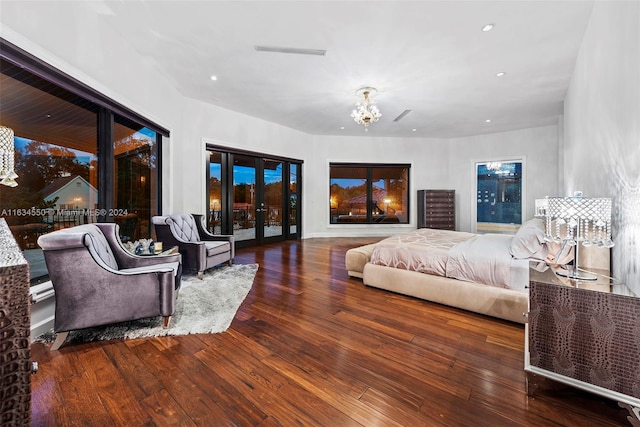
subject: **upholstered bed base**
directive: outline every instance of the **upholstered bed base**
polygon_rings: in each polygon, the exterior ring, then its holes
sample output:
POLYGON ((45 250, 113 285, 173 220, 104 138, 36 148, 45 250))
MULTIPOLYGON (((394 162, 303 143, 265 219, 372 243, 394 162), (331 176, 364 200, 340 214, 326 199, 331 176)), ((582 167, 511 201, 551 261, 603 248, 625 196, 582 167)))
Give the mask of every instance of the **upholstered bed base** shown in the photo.
POLYGON ((351 249, 347 253, 345 259, 346 267, 350 276, 362 278, 365 285, 390 291, 495 317, 519 323, 526 323, 524 315, 528 310, 528 293, 426 274, 412 271, 377 265, 369 263, 374 244, 351 249))
POLYGON ((523 292, 426 274, 368 263, 364 266, 363 281, 365 285, 383 289, 483 314, 519 323, 525 323, 526 319, 524 315, 528 310, 528 294, 523 292))

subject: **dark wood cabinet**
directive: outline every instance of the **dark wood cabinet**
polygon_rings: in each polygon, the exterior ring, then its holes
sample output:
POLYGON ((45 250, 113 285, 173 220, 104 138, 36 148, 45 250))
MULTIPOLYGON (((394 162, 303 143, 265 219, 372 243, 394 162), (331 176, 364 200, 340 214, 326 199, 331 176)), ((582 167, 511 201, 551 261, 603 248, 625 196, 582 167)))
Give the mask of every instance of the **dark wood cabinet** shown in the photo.
POLYGON ((418 228, 427 228, 451 230, 455 230, 455 190, 418 190, 418 228))

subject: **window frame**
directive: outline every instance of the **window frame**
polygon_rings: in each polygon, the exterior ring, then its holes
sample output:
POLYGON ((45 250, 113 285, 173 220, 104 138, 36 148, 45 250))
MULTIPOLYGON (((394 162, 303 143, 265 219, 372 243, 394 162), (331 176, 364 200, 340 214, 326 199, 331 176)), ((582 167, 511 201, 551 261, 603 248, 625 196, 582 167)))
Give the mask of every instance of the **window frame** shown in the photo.
POLYGON ((366 169, 366 176, 365 181, 367 201, 366 202, 366 220, 355 222, 334 222, 331 211, 331 202, 329 202, 328 221, 328 226, 349 226, 353 225, 382 226, 395 226, 399 225, 404 226, 411 224, 411 164, 405 163, 367 163, 345 162, 329 162, 328 169, 329 180, 328 184, 329 196, 329 200, 331 197, 331 185, 332 167, 366 169), (397 222, 381 222, 378 220, 374 220, 373 205, 373 195, 374 169, 399 169, 401 168, 407 169, 406 204, 406 218, 397 222))

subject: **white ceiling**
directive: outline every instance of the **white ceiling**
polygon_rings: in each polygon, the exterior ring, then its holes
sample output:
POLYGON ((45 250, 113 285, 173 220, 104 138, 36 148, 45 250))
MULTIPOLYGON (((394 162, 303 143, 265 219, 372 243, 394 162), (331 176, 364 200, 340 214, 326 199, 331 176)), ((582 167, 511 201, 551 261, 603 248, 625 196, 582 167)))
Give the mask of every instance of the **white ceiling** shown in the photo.
POLYGON ((591 12, 592 2, 572 1, 181 1, 147 1, 95 2, 95 10, 162 73, 167 76, 183 95, 312 134, 323 135, 458 137, 533 127, 557 123, 576 58, 591 12), (383 116, 367 133, 349 117, 357 98, 355 91, 362 86, 373 86, 379 90, 375 98, 383 116), (318 49, 326 50, 325 56, 259 52, 253 48, 257 45, 318 49), (397 123, 392 120, 407 108, 411 113, 397 123), (481 28, 488 23, 496 24, 492 31, 482 33, 481 28), (215 82, 208 79, 213 73, 219 78, 215 82), (500 71, 507 72, 503 78, 495 75, 500 71))

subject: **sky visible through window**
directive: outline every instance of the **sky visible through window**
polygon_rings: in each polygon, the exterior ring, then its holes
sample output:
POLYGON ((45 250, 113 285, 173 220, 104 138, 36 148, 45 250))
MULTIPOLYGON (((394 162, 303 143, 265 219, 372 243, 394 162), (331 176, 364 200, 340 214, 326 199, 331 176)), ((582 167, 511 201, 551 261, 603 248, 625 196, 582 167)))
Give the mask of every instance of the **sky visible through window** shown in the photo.
MULTIPOLYGON (((235 165, 234 168, 234 182, 237 184, 256 184, 255 168, 252 167, 240 166, 235 165)), ((279 164, 275 172, 271 173, 265 173, 264 181, 265 184, 269 184, 279 182, 282 180, 282 164, 279 164)), ((210 176, 215 177, 221 177, 221 165, 216 163, 210 163, 210 176)))
MULTIPOLYGON (((97 156, 89 154, 89 153, 74 149, 49 143, 42 143, 48 146, 67 150, 73 152, 77 161, 84 164, 90 164, 91 161, 97 161, 97 156)), ((22 155, 26 155, 27 151, 26 147, 29 143, 34 142, 40 142, 29 139, 17 136, 15 136, 14 139, 15 148, 20 151, 22 155)))

